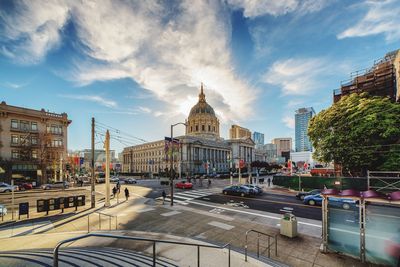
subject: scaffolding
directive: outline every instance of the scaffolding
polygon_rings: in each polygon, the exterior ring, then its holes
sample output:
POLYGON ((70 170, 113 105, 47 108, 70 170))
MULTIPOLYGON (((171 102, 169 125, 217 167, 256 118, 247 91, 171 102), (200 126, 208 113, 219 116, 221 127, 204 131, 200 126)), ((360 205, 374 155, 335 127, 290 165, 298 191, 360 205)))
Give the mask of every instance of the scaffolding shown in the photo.
POLYGON ((394 101, 399 101, 397 90, 397 86, 399 74, 399 69, 396 74, 396 67, 400 64, 395 61, 400 61, 400 49, 386 54, 384 58, 380 59, 374 61, 374 65, 370 68, 359 70, 351 73, 348 80, 341 81, 341 88, 333 91, 333 98, 335 103, 339 101, 342 96, 354 93, 359 93, 366 92, 374 96, 389 97, 394 101))

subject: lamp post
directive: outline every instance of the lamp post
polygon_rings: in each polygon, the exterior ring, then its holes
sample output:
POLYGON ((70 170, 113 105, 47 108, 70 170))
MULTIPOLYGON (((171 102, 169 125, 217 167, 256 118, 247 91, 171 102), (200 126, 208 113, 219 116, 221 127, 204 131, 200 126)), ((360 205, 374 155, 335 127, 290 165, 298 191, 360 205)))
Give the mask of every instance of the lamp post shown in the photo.
MULTIPOLYGON (((173 170, 173 147, 171 146, 171 152, 170 175, 170 181, 171 199, 171 204, 169 205, 173 206, 173 193, 174 187, 173 182, 174 178, 174 174, 172 170, 173 170)), ((180 122, 172 125, 171 126, 171 144, 172 146, 173 144, 173 127, 177 126, 177 125, 181 124, 185 126, 188 124, 180 122)))

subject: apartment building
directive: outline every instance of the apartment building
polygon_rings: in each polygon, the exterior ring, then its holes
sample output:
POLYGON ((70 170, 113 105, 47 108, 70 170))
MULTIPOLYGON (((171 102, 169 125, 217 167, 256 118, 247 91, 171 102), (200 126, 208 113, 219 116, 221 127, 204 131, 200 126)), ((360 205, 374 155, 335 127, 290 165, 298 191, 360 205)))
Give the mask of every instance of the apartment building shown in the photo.
POLYGON ((43 183, 52 180, 62 180, 65 173, 65 164, 67 157, 67 131, 68 127, 71 122, 66 113, 59 114, 46 111, 43 109, 37 110, 8 105, 4 101, 0 103, 0 165, 3 171, 0 175, 0 182, 10 182, 12 177, 16 183, 28 182, 43 183))

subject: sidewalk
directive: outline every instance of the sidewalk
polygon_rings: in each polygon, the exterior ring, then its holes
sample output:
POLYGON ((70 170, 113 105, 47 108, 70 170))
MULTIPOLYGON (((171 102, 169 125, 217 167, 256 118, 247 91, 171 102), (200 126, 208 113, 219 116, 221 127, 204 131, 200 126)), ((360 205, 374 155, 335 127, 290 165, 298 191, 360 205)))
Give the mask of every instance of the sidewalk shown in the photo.
MULTIPOLYGON (((245 245, 245 234, 247 230, 253 229, 272 235, 277 235, 278 241, 278 257, 271 250, 271 258, 291 266, 333 266, 365 266, 356 260, 334 254, 322 254, 319 250, 321 238, 301 234, 299 237, 292 239, 280 236, 278 228, 266 224, 252 216, 241 215, 233 217, 227 212, 218 212, 214 209, 202 210, 192 207, 178 205, 171 207, 143 197, 136 197, 117 206, 102 210, 102 212, 112 215, 118 215, 118 230, 123 231, 131 231, 154 232, 166 235, 180 236, 220 244, 231 243, 234 247, 243 249, 245 245)), ((75 215, 74 218, 70 218, 53 223, 53 228, 45 229, 40 235, 34 232, 26 236, 12 238, 13 242, 0 242, 0 250, 21 249, 28 244, 26 240, 31 240, 31 244, 40 246, 43 234, 64 234, 70 232, 86 233, 88 225, 86 216, 75 215)), ((256 253, 256 241, 257 235, 252 234, 249 238, 249 251, 256 253)), ((97 230, 99 225, 95 215, 89 224, 91 232, 97 230)), ((266 251, 267 239, 260 239, 261 255, 267 255, 266 251)), ((107 225, 105 220, 101 225, 107 225)), ((115 245, 121 241, 116 241, 115 245)))

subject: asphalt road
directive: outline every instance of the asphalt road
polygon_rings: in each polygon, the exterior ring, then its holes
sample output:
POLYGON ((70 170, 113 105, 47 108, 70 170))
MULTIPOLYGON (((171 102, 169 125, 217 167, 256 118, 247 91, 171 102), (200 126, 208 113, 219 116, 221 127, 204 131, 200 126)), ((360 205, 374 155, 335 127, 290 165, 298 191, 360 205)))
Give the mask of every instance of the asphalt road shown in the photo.
POLYGON ((249 197, 231 196, 227 196, 222 194, 217 194, 199 198, 198 200, 220 204, 230 205, 234 205, 241 204, 249 207, 248 209, 256 210, 280 214, 290 211, 294 215, 299 217, 317 220, 322 220, 322 213, 320 207, 305 205, 300 201, 293 196, 285 195, 281 195, 265 193, 261 196, 249 197))

